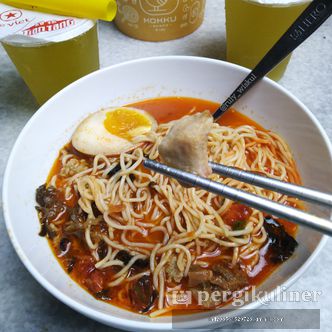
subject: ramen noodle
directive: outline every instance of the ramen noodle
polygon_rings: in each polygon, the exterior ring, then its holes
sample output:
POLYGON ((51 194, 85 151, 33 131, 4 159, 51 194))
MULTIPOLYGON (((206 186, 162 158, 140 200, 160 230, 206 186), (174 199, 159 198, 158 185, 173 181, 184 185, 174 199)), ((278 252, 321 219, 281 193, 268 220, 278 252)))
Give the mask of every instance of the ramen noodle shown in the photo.
MULTIPOLYGON (((62 148, 46 184, 38 188, 36 197, 41 225, 41 235, 47 236, 54 253, 67 273, 96 298, 135 312, 155 317, 186 309, 186 312, 218 308, 231 300, 234 292, 244 291, 264 280, 281 263, 291 256, 297 245, 295 238, 296 226, 289 222, 273 218, 259 211, 197 188, 186 188, 175 180, 147 170, 141 165, 144 159, 160 160, 158 148, 174 124, 176 119, 206 110, 212 111, 217 108, 217 104, 202 100, 176 97, 148 100, 130 106, 144 110, 158 121, 158 127, 135 137, 133 149, 111 156, 99 153, 94 156, 83 154, 73 147, 74 140, 62 148), (176 291, 192 292, 192 303, 178 303, 169 295, 176 291), (216 291, 227 292, 228 296, 220 300, 207 300, 199 303, 199 292, 210 294, 216 291)), ((233 109, 222 117, 220 123, 212 123, 207 142, 208 158, 213 161, 267 175, 273 178, 294 183, 301 183, 292 154, 287 144, 278 134, 268 131, 233 109)), ((295 207, 301 207, 299 200, 211 173, 210 179, 295 207)), ((124 109, 128 116, 135 113, 124 109)), ((116 113, 111 116, 115 119, 116 113)))

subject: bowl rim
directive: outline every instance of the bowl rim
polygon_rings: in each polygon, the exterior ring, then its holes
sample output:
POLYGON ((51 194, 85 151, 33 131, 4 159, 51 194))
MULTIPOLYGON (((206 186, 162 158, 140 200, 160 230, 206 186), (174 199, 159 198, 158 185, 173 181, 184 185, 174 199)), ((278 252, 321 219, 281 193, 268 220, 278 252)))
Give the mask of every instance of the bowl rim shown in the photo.
MULTIPOLYGON (((10 170, 13 164, 15 153, 22 141, 23 136, 27 133, 32 125, 38 118, 41 113, 46 111, 51 104, 56 100, 62 97, 65 92, 87 80, 104 72, 119 68, 151 61, 186 61, 188 60, 211 64, 222 65, 244 73, 250 73, 249 69, 222 60, 193 56, 182 56, 172 55, 170 56, 156 56, 137 59, 123 62, 100 69, 72 83, 57 93, 36 111, 25 125, 18 136, 11 150, 6 166, 4 175, 2 195, 3 207, 3 211, 7 232, 14 248, 22 263, 34 278, 38 281, 40 285, 60 301, 82 314, 92 319, 96 320, 105 324, 109 324, 117 328, 128 329, 144 329, 148 330, 152 329, 158 331, 168 330, 172 328, 172 323, 168 322, 158 322, 154 319, 150 321, 141 322, 117 317, 111 314, 102 313, 85 305, 81 304, 70 297, 64 294, 42 276, 38 270, 31 264, 29 259, 22 249, 19 242, 12 229, 12 222, 8 209, 8 187, 10 170)), ((302 109, 314 124, 316 126, 328 149, 331 161, 332 161, 332 145, 324 129, 311 111, 295 96, 279 84, 264 76, 263 81, 281 92, 289 98, 302 109)), ((309 267, 327 242, 329 236, 323 235, 316 248, 303 265, 290 277, 282 284, 283 289, 290 287, 309 267)), ((254 301, 243 307, 242 309, 253 310, 261 305, 259 301, 254 301)), ((281 286, 273 291, 276 296, 281 292, 281 286)))

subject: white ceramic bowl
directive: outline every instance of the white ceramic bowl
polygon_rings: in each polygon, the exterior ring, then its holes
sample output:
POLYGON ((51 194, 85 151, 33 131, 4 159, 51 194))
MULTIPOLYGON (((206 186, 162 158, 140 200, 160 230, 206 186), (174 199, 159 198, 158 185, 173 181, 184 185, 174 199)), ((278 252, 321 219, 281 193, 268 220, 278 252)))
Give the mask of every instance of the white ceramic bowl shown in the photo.
MULTIPOLYGON (((87 114, 103 107, 121 105, 143 99, 164 96, 189 96, 222 102, 245 76, 248 70, 235 65, 220 61, 203 58, 173 56, 169 57, 149 58, 120 64, 93 73, 70 85, 47 102, 31 119, 20 134, 12 151, 5 174, 3 192, 4 213, 10 238, 23 263, 40 284, 61 301, 83 314, 100 322, 123 329, 139 331, 155 330, 169 330, 172 326, 169 318, 154 319, 131 313, 96 300, 72 281, 59 265, 52 253, 45 238, 38 237, 39 223, 34 206, 35 189, 44 182, 60 148, 69 141, 75 127, 87 114)), ((281 134, 290 145, 295 155, 304 185, 328 191, 332 186, 332 169, 331 146, 323 129, 309 110, 293 96, 271 80, 265 79, 259 83, 236 105, 237 109, 246 114, 264 126, 281 134)), ((279 284, 287 287, 301 275, 319 252, 326 239, 323 235, 301 227, 297 237, 299 245, 294 256, 280 267, 277 271, 260 286, 260 290, 273 291, 279 284)), ((208 322, 194 315, 185 319, 196 326, 206 326, 208 322)), ((310 207, 312 212, 325 217, 330 217, 330 211, 310 207)), ((257 307, 260 303, 254 302, 245 307, 249 309, 257 307)))

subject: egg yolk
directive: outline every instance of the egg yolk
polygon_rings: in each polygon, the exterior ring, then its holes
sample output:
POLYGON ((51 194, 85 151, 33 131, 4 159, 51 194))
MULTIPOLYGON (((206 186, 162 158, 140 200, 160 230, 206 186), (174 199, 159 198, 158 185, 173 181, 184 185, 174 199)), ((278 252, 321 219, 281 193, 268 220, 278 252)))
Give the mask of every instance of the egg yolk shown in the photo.
POLYGON ((106 114, 106 118, 104 122, 104 126, 107 131, 116 136, 129 140, 136 136, 144 134, 150 131, 152 126, 151 120, 143 114, 137 111, 129 109, 119 108, 106 114))

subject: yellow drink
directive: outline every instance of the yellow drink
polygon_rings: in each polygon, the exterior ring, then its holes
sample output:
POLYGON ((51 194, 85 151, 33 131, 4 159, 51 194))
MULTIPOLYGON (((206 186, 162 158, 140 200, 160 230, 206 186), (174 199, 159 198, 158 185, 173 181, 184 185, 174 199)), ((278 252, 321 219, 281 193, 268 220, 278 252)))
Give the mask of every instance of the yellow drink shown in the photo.
MULTIPOLYGON (((283 0, 269 0, 264 3, 254 0, 226 0, 226 23, 227 45, 227 60, 251 69, 253 69, 268 51, 277 41, 306 7, 309 4, 310 0, 287 1, 283 0)), ((290 55, 270 72, 268 76, 275 80, 279 80, 284 73, 290 59, 290 55)))
POLYGON ((91 28, 82 34, 68 40, 57 42, 50 42, 38 44, 22 44, 6 42, 2 43, 5 49, 22 77, 32 92, 38 102, 42 104, 52 96, 70 83, 95 70, 99 69, 99 58, 98 45, 97 26, 95 25, 91 28))

